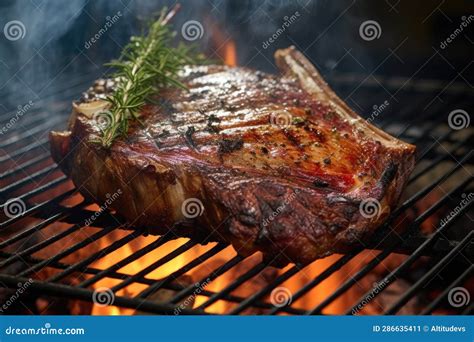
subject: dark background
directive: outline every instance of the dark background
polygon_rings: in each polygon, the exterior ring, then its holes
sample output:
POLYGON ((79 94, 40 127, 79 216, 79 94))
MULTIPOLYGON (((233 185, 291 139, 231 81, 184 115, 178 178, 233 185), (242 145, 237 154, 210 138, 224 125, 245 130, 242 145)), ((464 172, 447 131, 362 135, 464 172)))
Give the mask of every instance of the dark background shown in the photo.
MULTIPOLYGON (((213 58, 221 60, 223 52, 222 45, 231 38, 236 42, 239 65, 246 65, 271 72, 275 71, 272 55, 277 48, 295 45, 306 54, 330 81, 331 76, 346 73, 357 74, 363 82, 378 82, 379 77, 404 77, 410 82, 417 79, 441 79, 440 88, 456 84, 473 89, 474 19, 444 50, 439 45, 461 25, 463 16, 468 17, 474 13, 474 1, 396 1, 352 1, 268 0, 264 1, 220 0, 181 0, 182 9, 173 21, 179 39, 182 24, 189 20, 198 20, 204 27, 203 37, 196 41, 199 48, 213 58), (364 41, 359 34, 359 27, 365 20, 376 20, 381 28, 381 37, 371 41, 364 41), (285 16, 292 16, 297 10, 301 16, 266 50, 261 45, 282 25, 285 16)), ((127 42, 130 35, 139 33, 145 21, 164 6, 172 6, 176 1, 127 0, 117 1, 70 0, 66 1, 40 0, 3 0, 0 4, 0 29, 10 20, 19 20, 25 25, 26 33, 23 39, 9 42, 0 31, 0 111, 4 112, 32 100, 36 101, 49 94, 56 94, 72 82, 101 76, 106 70, 102 64, 119 55, 121 49, 127 42), (83 45, 105 25, 107 16, 112 16, 120 10, 123 15, 89 50, 83 45)))

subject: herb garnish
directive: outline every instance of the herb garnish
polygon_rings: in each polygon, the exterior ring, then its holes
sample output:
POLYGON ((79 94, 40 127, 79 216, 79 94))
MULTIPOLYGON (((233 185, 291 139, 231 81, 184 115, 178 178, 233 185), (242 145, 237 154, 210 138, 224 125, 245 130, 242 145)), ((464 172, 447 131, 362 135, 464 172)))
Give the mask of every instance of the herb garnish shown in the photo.
POLYGON ((118 83, 113 93, 105 99, 110 103, 110 124, 100 130, 102 134, 98 141, 104 148, 109 148, 115 139, 127 135, 130 120, 139 120, 139 111, 149 98, 149 96, 166 87, 172 86, 186 88, 177 78, 177 73, 186 64, 196 64, 203 61, 203 56, 194 54, 192 47, 181 45, 172 48, 171 43, 176 33, 172 31, 166 26, 178 9, 177 5, 168 14, 166 9, 162 10, 158 19, 150 25, 147 35, 131 37, 130 42, 123 50, 119 59, 105 65, 114 67, 116 71, 110 76, 117 79, 118 83))

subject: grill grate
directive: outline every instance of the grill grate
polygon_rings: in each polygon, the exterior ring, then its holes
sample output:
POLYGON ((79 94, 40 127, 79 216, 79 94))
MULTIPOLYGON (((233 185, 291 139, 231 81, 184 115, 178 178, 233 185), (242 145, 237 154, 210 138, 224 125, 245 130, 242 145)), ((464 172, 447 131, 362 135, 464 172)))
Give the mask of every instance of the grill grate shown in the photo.
MULTIPOLYGON (((0 143, 0 200, 4 212, 8 200, 14 199, 26 205, 21 216, 3 217, 0 226, 0 281, 3 286, 14 290, 19 284, 34 280, 28 288, 28 296, 35 298, 43 296, 62 297, 91 302, 95 286, 105 280, 113 280, 114 305, 152 313, 173 314, 179 303, 195 296, 198 288, 201 300, 194 308, 180 307, 179 314, 198 314, 213 313, 212 306, 219 303, 230 304, 224 312, 230 314, 254 313, 279 314, 325 314, 329 306, 351 291, 357 294, 339 313, 355 314, 365 302, 387 293, 393 284, 411 272, 423 272, 381 310, 386 314, 400 313, 411 300, 438 283, 443 285, 433 298, 425 298, 420 309, 413 313, 430 314, 438 311, 467 314, 473 311, 473 305, 455 307, 446 305, 451 289, 474 280, 474 235, 470 216, 471 200, 459 208, 463 195, 472 193, 472 131, 469 127, 458 131, 448 127, 448 113, 457 108, 467 108, 473 90, 453 84, 443 89, 426 86, 426 82, 384 80, 381 85, 363 82, 353 75, 336 75, 329 80, 346 101, 384 130, 418 146, 418 164, 409 182, 405 199, 371 241, 350 253, 336 257, 292 291, 291 302, 279 304, 268 299, 272 292, 312 266, 293 265, 286 268, 247 295, 241 295, 237 291, 272 268, 264 262, 254 262, 255 256, 245 258, 238 255, 221 259, 219 265, 209 262, 231 248, 223 243, 209 243, 205 250, 176 269, 171 269, 165 277, 155 278, 151 274, 201 246, 198 241, 187 240, 171 251, 166 250, 167 244, 175 238, 172 233, 151 238, 144 230, 126 231, 118 218, 110 212, 101 212, 90 228, 84 223, 94 212, 94 208, 77 194, 73 186, 50 159, 47 142, 47 132, 64 125, 72 96, 79 94, 91 81, 90 76, 75 80, 60 93, 47 96, 2 136, 0 143), (342 271, 343 280, 338 286, 326 289, 325 297, 309 309, 301 304, 315 288, 342 271), (360 290, 360 283, 394 255, 399 257, 376 283, 360 290), (146 242, 141 247, 121 256, 112 266, 97 268, 97 261, 107 259, 126 246, 130 246, 145 238, 146 242), (138 260, 159 250, 166 251, 150 264, 131 273, 122 270, 138 260), (208 289, 222 277, 245 264, 244 271, 217 291, 208 289), (372 101, 386 99, 391 103, 385 111, 374 116, 372 101), (90 247, 118 231, 119 237, 97 250, 90 247), (205 267, 206 275, 199 273, 191 283, 182 281, 182 277, 205 267), (132 285, 140 285, 142 289, 135 295, 127 295, 125 290, 132 285), (154 296, 165 288, 172 295, 157 301, 154 296), (425 232, 427 220, 435 230, 425 232), (363 262, 347 268, 364 255, 363 262), (72 237, 78 235, 82 237, 68 244, 72 237), (414 266, 427 262, 428 268, 414 266), (441 276, 449 268, 450 274, 441 276), (54 117, 50 113, 63 113, 54 117)), ((6 125, 14 113, 0 114, 0 125, 6 125)))

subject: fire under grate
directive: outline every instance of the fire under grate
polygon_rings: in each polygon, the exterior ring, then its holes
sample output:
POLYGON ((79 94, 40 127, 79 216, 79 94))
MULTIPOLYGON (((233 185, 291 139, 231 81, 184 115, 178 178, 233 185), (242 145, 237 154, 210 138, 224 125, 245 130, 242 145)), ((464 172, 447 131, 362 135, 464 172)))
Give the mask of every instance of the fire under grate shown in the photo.
MULTIPOLYGON (((177 239, 172 233, 162 236, 149 236, 145 230, 127 230, 113 213, 105 210, 95 215, 99 207, 84 200, 50 159, 47 132, 64 127, 70 107, 70 100, 85 89, 93 81, 90 76, 75 80, 61 93, 47 96, 32 107, 29 112, 4 133, 0 141, 0 200, 2 204, 0 230, 0 269, 1 299, 10 303, 5 313, 49 313, 56 304, 76 302, 96 313, 111 313, 109 306, 117 307, 115 313, 198 314, 218 313, 231 314, 400 314, 471 314, 474 306, 469 300, 469 286, 474 279, 474 233, 472 229, 472 203, 473 177, 472 128, 460 128, 449 113, 462 114, 459 109, 468 111, 473 90, 455 84, 443 89, 434 82, 384 79, 378 78, 379 83, 362 82, 356 75, 335 75, 327 80, 349 104, 366 118, 389 133, 417 146, 417 164, 400 205, 372 239, 348 254, 332 256, 309 265, 291 265, 279 270, 261 261, 258 254, 246 258, 235 254, 230 246, 220 243, 177 239), (16 300, 14 296, 20 288, 24 293, 16 300), (132 266, 145 259, 140 268, 132 266)), ((1 127, 7 125, 15 112, 0 114, 1 127)))

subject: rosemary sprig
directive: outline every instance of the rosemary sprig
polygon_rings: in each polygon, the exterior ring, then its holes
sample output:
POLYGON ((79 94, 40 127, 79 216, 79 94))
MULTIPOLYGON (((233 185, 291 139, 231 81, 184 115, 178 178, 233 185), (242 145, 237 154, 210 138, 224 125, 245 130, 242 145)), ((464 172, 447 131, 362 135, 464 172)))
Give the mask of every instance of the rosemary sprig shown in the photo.
POLYGON ((161 13, 158 19, 150 25, 147 35, 131 37, 130 42, 123 50, 119 59, 105 65, 114 67, 116 71, 110 76, 117 80, 117 84, 113 93, 106 98, 110 104, 108 125, 101 128, 101 136, 98 141, 104 148, 109 148, 115 139, 122 136, 126 136, 130 120, 139 120, 139 110, 147 101, 150 95, 156 93, 160 89, 171 86, 186 88, 176 77, 178 71, 186 64, 196 64, 202 60, 202 56, 195 55, 191 48, 183 45, 172 47, 171 43, 175 33, 167 27, 167 23, 175 13, 177 9, 176 7, 167 14, 165 8, 161 13))

